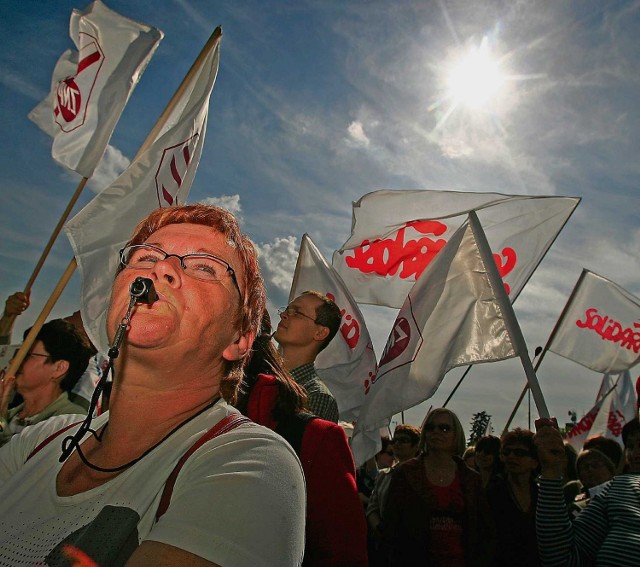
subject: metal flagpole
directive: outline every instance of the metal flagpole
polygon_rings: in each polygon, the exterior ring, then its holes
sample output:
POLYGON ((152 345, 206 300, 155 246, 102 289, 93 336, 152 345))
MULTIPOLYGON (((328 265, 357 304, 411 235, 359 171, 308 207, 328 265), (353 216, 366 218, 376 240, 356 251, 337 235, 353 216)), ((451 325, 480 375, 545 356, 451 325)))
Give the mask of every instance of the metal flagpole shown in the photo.
MULTIPOLYGON (((576 283, 549 337, 535 366, 535 371, 537 371, 549 347, 552 343, 563 320, 572 302, 579 287, 587 273, 587 270, 583 268, 583 270, 576 283)), ((503 433, 507 432, 510 425, 529 387, 528 383, 524 386, 523 390, 518 399, 503 430, 503 433)))
POLYGON ((464 379, 472 368, 472 365, 469 365, 450 394, 449 395, 443 404, 443 408, 447 406, 448 403, 451 399, 464 379))
MULTIPOLYGON (((544 258, 548 250, 554 243, 561 231, 563 230, 572 214, 575 209, 580 202, 582 198, 578 198, 578 202, 570 214, 557 232, 553 240, 549 245, 532 270, 530 275, 532 275, 544 258)), ((471 369, 473 365, 469 365, 467 369, 462 376, 445 402, 443 407, 445 407, 471 369)), ((513 305, 519 296, 519 294, 510 301, 512 305, 513 305)), ((526 392, 526 389, 525 390, 519 400, 517 405, 519 405, 526 392)), ((524 387, 528 389, 528 384, 524 387)), ((480 207, 479 210, 485 207, 480 207)), ((522 287, 520 291, 522 291, 522 287)))
POLYGON ((469 221, 474 233, 480 254, 483 259, 491 285, 498 301, 502 308, 505 325, 508 333, 521 360, 540 417, 550 418, 550 415, 528 353, 523 335, 500 276, 492 256, 486 237, 475 212, 471 211, 469 215, 469 221))

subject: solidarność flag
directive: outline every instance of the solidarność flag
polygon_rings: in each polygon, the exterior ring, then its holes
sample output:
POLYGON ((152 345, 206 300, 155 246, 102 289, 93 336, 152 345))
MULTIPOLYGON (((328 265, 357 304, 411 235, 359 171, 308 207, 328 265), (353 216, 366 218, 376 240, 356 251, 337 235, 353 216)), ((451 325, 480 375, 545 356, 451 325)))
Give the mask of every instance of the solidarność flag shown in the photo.
POLYGON ((53 138, 52 156, 56 161, 87 178, 91 177, 95 168, 102 157, 116 125, 130 95, 163 37, 163 32, 153 27, 124 17, 106 7, 100 0, 96 0, 83 11, 73 10, 70 21, 70 35, 78 51, 68 49, 60 58, 54 69, 50 94, 28 114, 31 120, 53 138))

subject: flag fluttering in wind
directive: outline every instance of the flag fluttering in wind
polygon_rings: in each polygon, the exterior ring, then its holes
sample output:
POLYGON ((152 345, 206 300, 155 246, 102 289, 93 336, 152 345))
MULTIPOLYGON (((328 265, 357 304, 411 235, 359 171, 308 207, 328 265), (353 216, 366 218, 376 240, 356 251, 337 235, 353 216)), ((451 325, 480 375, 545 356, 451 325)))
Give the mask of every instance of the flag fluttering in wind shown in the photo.
POLYGON ((615 374, 631 368, 640 361, 640 299, 625 290, 615 283, 584 268, 560 320, 556 326, 549 350, 597 372, 615 374))
POLYGON ((308 235, 304 233, 301 244, 289 298, 289 302, 305 291, 310 290, 318 291, 333 299, 342 312, 342 320, 339 332, 324 350, 316 358, 315 365, 318 375, 329 388, 336 399, 341 420, 351 421, 357 418, 359 409, 365 398, 365 394, 374 379, 377 367, 375 354, 364 319, 356 303, 339 276, 327 262, 308 235))
POLYGON ((622 427, 637 416, 636 403, 636 395, 629 371, 627 370, 619 375, 615 383, 609 388, 605 387, 612 382, 608 374, 604 376, 598 399, 595 405, 574 427, 567 435, 566 440, 579 452, 588 438, 595 436, 603 436, 616 441, 622 445, 622 427))
POLYGON ((118 252, 130 236, 140 220, 157 208, 184 204, 192 184, 200 158, 205 137, 210 96, 218 71, 221 28, 217 28, 189 72, 137 156, 121 176, 99 194, 66 224, 65 230, 74 250, 82 279, 81 308, 83 322, 91 340, 101 352, 106 353, 109 348, 105 324, 113 276, 119 261, 118 252))
POLYGON ((95 0, 84 11, 73 10, 70 21, 70 35, 78 50, 65 50, 54 69, 50 94, 29 114, 29 118, 48 134, 53 137, 52 156, 57 162, 89 178, 103 155, 113 131, 128 100, 163 36, 161 31, 151 26, 128 19, 109 9, 99 0, 95 0))
POLYGON ((519 350, 515 345, 505 318, 505 312, 512 309, 504 290, 495 290, 494 281, 500 282, 499 276, 493 277, 488 270, 496 271, 496 267, 489 265, 480 249, 476 226, 465 222, 448 241, 446 245, 425 270, 411 290, 396 319, 381 359, 375 381, 368 392, 354 431, 351 444, 357 464, 376 453, 376 446, 380 444, 379 429, 389 424, 390 417, 427 399, 435 392, 447 372, 454 367, 480 362, 497 361, 517 356, 519 350))
POLYGON ((414 190, 410 191, 378 191, 367 194, 353 205, 352 235, 333 256, 332 264, 359 303, 367 303, 399 308, 415 282, 465 220, 469 211, 476 210, 508 294, 513 303, 581 199, 566 197, 535 197, 506 195, 495 193, 414 190))

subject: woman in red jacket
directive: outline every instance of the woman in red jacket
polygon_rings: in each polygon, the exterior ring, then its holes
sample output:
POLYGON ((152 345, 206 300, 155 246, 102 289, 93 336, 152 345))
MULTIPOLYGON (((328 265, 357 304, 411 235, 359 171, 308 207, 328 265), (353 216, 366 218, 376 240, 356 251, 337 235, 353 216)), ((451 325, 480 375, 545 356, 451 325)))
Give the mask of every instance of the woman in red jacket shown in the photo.
POLYGON ((305 476, 307 493, 306 541, 303 567, 367 567, 366 520, 356 487, 354 461, 343 429, 338 424, 318 418, 305 410, 306 393, 289 375, 271 340, 271 327, 269 315, 265 312, 261 326, 261 333, 253 344, 253 356, 247 367, 237 407, 252 420, 276 431, 290 443, 300 459, 305 476))

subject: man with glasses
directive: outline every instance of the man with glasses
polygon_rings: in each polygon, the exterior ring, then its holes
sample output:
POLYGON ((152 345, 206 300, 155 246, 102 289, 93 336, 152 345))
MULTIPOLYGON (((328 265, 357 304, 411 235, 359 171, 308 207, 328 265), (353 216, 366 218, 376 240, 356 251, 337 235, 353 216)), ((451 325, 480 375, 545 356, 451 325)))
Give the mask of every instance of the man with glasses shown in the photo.
POLYGON ((89 360, 94 351, 85 334, 77 330, 72 324, 60 319, 55 319, 42 326, 29 353, 20 366, 15 377, 8 376, 0 381, 0 445, 7 443, 12 436, 26 427, 43 421, 53 416, 69 414, 86 414, 86 409, 70 398, 71 391, 88 366, 89 360), (8 408, 14 389, 22 396, 23 402, 11 409, 8 408))
POLYGON ((337 423, 339 418, 336 400, 327 386, 321 381, 316 372, 314 363, 317 356, 331 341, 338 332, 341 321, 340 310, 333 300, 316 291, 307 291, 294 299, 287 307, 279 309, 280 319, 274 337, 281 347, 281 352, 287 369, 297 383, 304 387, 307 393, 309 410, 320 418, 337 423))

